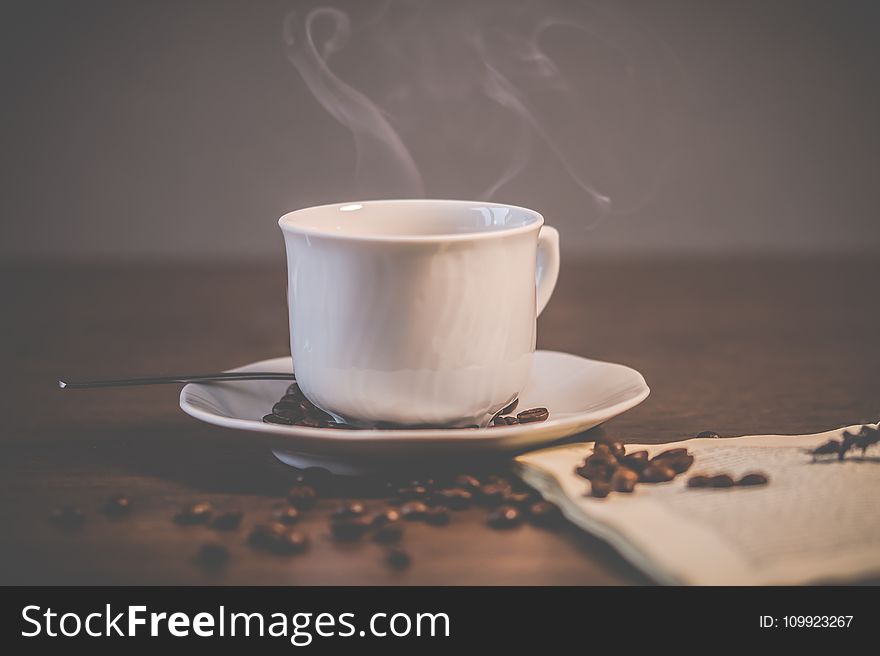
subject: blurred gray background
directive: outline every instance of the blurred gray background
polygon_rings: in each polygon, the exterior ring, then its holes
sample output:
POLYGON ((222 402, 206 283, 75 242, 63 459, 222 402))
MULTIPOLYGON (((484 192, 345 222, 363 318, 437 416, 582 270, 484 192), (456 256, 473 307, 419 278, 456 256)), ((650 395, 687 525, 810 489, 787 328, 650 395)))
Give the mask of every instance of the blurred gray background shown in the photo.
POLYGON ((318 203, 406 195, 492 199, 534 207, 562 230, 567 253, 859 252, 879 247, 880 113, 880 2, 650 0, 618 2, 331 2, 191 0, 4 2, 0 31, 2 257, 101 260, 171 258, 279 258, 283 247, 275 219, 286 211, 318 203))

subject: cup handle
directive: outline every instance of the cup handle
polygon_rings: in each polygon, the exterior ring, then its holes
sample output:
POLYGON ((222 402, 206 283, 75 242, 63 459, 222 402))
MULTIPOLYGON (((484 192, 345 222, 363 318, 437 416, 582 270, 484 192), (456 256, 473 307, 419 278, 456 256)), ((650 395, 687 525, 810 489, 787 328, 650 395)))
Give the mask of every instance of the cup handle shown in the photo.
POLYGON ((541 314, 553 293, 558 277, 560 265, 559 240, 559 233, 555 228, 545 225, 540 230, 538 238, 536 270, 537 306, 537 315, 541 314))

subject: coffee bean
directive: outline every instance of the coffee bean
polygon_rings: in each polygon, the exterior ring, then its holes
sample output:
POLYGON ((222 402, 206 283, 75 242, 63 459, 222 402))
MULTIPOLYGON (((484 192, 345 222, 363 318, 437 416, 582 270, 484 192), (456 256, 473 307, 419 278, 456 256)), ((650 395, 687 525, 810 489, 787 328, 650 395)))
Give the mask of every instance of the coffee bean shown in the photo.
POLYGON ((294 382, 288 386, 286 391, 286 395, 295 396, 299 396, 300 398, 303 394, 297 383, 294 382))
POLYGON ((131 504, 129 499, 122 495, 117 495, 109 498, 102 507, 102 511, 109 519, 118 519, 129 515, 131 511, 131 504))
POLYGON ((614 473, 611 480, 612 490, 623 493, 632 493, 639 479, 639 474, 632 470, 620 466, 614 473))
POLYGON ((605 436, 600 436, 596 441, 594 448, 594 454, 597 450, 601 453, 609 453, 617 459, 624 457, 625 453, 625 447, 622 442, 605 436))
POLYGON ((182 525, 192 525, 205 523, 210 518, 213 513, 213 507, 208 503, 203 502, 191 505, 180 510, 174 517, 175 522, 182 525))
POLYGON ((490 506, 500 504, 505 494, 509 488, 495 483, 489 483, 482 486, 479 491, 479 497, 481 502, 490 506))
POLYGON ((286 526, 279 522, 273 522, 266 524, 258 524, 252 530, 249 536, 249 540, 250 544, 256 547, 264 549, 271 549, 274 544, 278 542, 287 530, 286 526))
POLYGON ((273 510, 272 515, 274 521, 289 525, 294 524, 299 520, 300 514, 296 507, 287 505, 273 510))
POLYGON ((691 488, 701 488, 710 487, 711 477, 704 475, 696 475, 689 478, 687 482, 687 486, 691 488))
POLYGON ((333 519, 351 519, 363 516, 365 514, 366 510, 363 504, 358 502, 352 502, 340 506, 335 509, 332 514, 333 519))
POLYGON ((670 458, 677 458, 688 454, 687 448, 683 447, 679 448, 675 448, 666 450, 661 452, 652 458, 652 461, 656 461, 665 459, 670 458))
POLYGON ((239 510, 230 510, 222 513, 215 517, 211 524, 214 529, 223 531, 236 529, 240 524, 243 517, 243 512, 239 510))
POLYGON ((450 520, 449 512, 446 508, 439 506, 430 508, 426 511, 424 518, 427 523, 433 525, 438 526, 448 524, 450 520))
POLYGON ((334 520, 331 524, 331 532, 334 538, 339 541, 348 542, 356 540, 365 534, 371 528, 372 524, 370 518, 359 517, 355 518, 334 520))
POLYGON ((229 551, 225 546, 215 543, 207 543, 201 547, 195 558, 196 563, 207 569, 218 569, 224 566, 229 560, 229 551))
POLYGON ((299 531, 290 529, 279 521, 256 526, 251 533, 249 540, 253 546, 278 554, 294 554, 304 552, 308 547, 309 541, 307 535, 299 531))
POLYGON ((389 566, 398 570, 407 568, 411 563, 411 558, 408 553, 398 548, 394 548, 389 551, 386 559, 389 566))
POLYGON ((839 454, 841 452, 842 442, 835 440, 831 440, 809 451, 810 454, 814 456, 823 455, 839 454))
POLYGON ((458 488, 450 488, 435 492, 432 496, 432 501, 437 502, 454 510, 462 510, 470 507, 473 501, 473 495, 469 490, 458 488))
POLYGON ((594 447, 592 454, 585 459, 585 464, 592 462, 598 463, 601 462, 617 465, 618 463, 618 457, 614 452, 609 444, 605 443, 597 443, 594 447))
POLYGON ((756 486, 765 485, 769 482, 769 478, 764 474, 757 472, 751 472, 740 478, 735 484, 739 486, 756 486))
POLYGON ((623 456, 620 460, 620 464, 639 473, 648 465, 649 459, 648 451, 644 450, 640 450, 623 456))
POLYGON ((521 412, 516 415, 517 420, 521 423, 541 422, 547 420, 549 416, 549 411, 543 407, 536 407, 521 412))
POLYGON ((511 402, 496 414, 503 415, 507 415, 513 412, 518 405, 519 401, 518 397, 511 402))
POLYGON ((373 541, 383 544, 387 544, 399 542, 402 537, 404 529, 402 522, 397 521, 385 524, 379 527, 373 535, 373 541))
POLYGON ((612 487, 610 481, 591 480, 590 494, 594 497, 599 498, 605 498, 610 494, 612 487))
POLYGON ((50 521, 61 529, 72 530, 81 528, 85 522, 85 514, 78 508, 71 505, 67 505, 54 510, 50 516, 50 521))
POLYGON ((405 501, 410 500, 418 500, 426 498, 429 494, 429 488, 420 485, 415 486, 408 486, 397 489, 397 497, 400 499, 405 501))
POLYGON ((500 426, 515 425, 521 422, 516 417, 506 416, 495 416, 492 422, 494 426, 500 426))
POLYGON ((719 434, 713 431, 702 431, 695 436, 698 438, 719 438, 720 436, 719 434))
POLYGON ((428 510, 428 506, 424 503, 420 501, 412 501, 403 505, 400 509, 400 513, 403 519, 409 521, 414 521, 424 519, 428 510))
POLYGON ((498 529, 507 529, 512 528, 520 524, 522 520, 522 515, 519 509, 513 506, 504 505, 493 510, 488 514, 487 522, 490 527, 498 529))
POLYGON ((290 504, 300 510, 307 510, 313 508, 317 502, 317 494, 314 488, 309 485, 301 485, 291 488, 288 492, 287 499, 290 504))
POLYGON ((663 458, 660 462, 671 469, 677 474, 683 473, 689 469, 695 460, 694 456, 689 454, 685 454, 676 456, 663 458))
POLYGON ((293 425, 294 421, 288 418, 273 414, 268 414, 262 417, 262 421, 266 423, 282 425, 293 425))
POLYGON ((371 523, 373 527, 379 527, 398 522, 401 518, 401 514, 399 510, 395 509, 389 509, 372 514, 371 523))
POLYGON ((529 506, 529 518, 530 522, 538 526, 548 527, 553 526, 561 522, 562 515, 558 507, 546 501, 539 501, 529 506))
POLYGON ((709 481, 709 487, 716 488, 726 488, 733 487, 735 483, 733 479, 730 475, 726 474, 719 474, 711 477, 709 481))
POLYGON ((511 505, 520 508, 526 508, 536 501, 536 493, 529 491, 512 491, 512 490, 505 493, 502 498, 502 503, 506 505, 511 505))
POLYGON ((454 478, 453 483, 455 487, 470 491, 472 493, 478 490, 481 485, 480 481, 477 477, 467 474, 460 474, 454 478))
POLYGON ((661 462, 652 461, 648 465, 640 474, 639 481, 650 483, 657 483, 670 481, 674 479, 675 475, 675 471, 661 462))

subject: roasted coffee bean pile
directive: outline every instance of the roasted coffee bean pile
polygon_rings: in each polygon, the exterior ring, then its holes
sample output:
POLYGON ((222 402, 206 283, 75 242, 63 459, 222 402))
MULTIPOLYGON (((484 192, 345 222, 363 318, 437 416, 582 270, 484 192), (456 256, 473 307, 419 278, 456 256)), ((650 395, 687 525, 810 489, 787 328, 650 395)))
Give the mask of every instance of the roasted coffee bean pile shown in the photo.
POLYGON ((646 450, 629 453, 621 442, 608 438, 601 438, 596 441, 593 451, 575 471, 579 475, 590 481, 590 494, 597 498, 606 498, 611 492, 632 493, 638 483, 657 483, 670 481, 690 468, 694 461, 693 455, 689 454, 686 448, 677 448, 666 450, 650 459, 646 450))
POLYGON ((860 449, 863 457, 868 448, 880 443, 880 427, 863 425, 856 434, 845 430, 841 440, 831 440, 809 451, 815 460, 817 456, 835 456, 842 461, 848 452, 855 449, 860 449))
MULTIPOLYGON (((351 430, 362 430, 363 428, 335 421, 331 416, 310 402, 294 382, 287 389, 286 394, 273 406, 272 411, 261 419, 265 423, 351 430)), ((494 416, 489 426, 493 427, 545 421, 549 416, 548 409, 541 407, 533 408, 521 412, 514 416, 510 415, 518 406, 518 398, 494 416)), ((379 423, 376 428, 389 429, 404 429, 409 427, 386 423, 379 423)), ((475 429, 480 427, 474 425, 459 427, 465 429, 475 429)), ((445 428, 442 426, 419 426, 419 428, 445 428)))
MULTIPOLYGON (((668 449, 650 458, 646 449, 628 453, 622 443, 609 438, 601 438, 596 441, 593 451, 575 471, 579 475, 590 481, 590 495, 597 498, 606 498, 611 492, 632 493, 639 483, 658 483, 671 481, 677 476, 689 470, 696 459, 683 447, 668 449)), ((701 474, 690 477, 687 482, 688 488, 728 488, 736 486, 758 486, 768 484, 768 475, 758 472, 750 472, 737 480, 726 472, 712 475, 701 474)), ((707 430, 704 436, 710 436, 707 430)))

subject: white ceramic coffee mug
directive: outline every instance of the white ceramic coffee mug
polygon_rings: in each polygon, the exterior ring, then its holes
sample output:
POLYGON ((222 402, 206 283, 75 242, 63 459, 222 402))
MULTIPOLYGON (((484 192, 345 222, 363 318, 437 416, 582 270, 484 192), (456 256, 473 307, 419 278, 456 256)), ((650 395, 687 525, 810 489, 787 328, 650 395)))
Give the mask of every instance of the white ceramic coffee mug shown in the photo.
POLYGON ((343 420, 363 427, 383 422, 411 425, 485 425, 494 414, 518 396, 526 382, 535 346, 536 318, 550 299, 559 271, 559 232, 543 224, 543 217, 533 210, 495 203, 445 200, 390 200, 319 206, 291 212, 278 220, 286 242, 291 347, 298 384, 311 402, 343 420))

